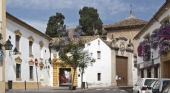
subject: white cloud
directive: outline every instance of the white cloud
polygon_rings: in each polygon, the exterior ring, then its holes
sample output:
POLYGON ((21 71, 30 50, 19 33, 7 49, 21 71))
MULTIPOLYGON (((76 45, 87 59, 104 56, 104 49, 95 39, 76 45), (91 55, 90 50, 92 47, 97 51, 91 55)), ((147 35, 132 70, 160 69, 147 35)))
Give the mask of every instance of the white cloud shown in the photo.
MULTIPOLYGON (((44 33, 45 33, 47 25, 47 23, 48 22, 39 20, 27 19, 20 19, 22 20, 31 26, 44 33)), ((67 28, 75 28, 78 24, 78 22, 74 21, 76 22, 67 22, 66 20, 65 24, 67 25, 67 28)))
POLYGON ((128 6, 129 8, 129 4, 128 4, 124 2, 122 1, 124 0, 64 0, 66 1, 60 0, 7 0, 7 7, 9 7, 13 8, 18 7, 26 9, 31 9, 44 10, 48 10, 65 9, 74 9, 78 10, 85 6, 91 6, 97 8, 99 13, 112 12, 113 14, 123 11, 127 9, 128 6))
POLYGON ((46 28, 47 24, 47 22, 39 20, 27 19, 20 19, 22 20, 31 26, 44 33, 45 33, 46 28))

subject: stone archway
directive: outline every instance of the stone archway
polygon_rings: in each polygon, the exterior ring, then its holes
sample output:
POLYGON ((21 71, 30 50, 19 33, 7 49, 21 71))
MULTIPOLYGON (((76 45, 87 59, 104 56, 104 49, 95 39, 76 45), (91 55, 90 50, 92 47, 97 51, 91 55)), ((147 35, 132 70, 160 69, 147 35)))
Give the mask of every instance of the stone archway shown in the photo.
MULTIPOLYGON (((59 78, 60 69, 63 68, 71 69, 71 76, 72 74, 71 78, 73 78, 73 70, 74 72, 73 68, 68 65, 66 65, 63 67, 60 65, 64 63, 63 61, 55 57, 57 57, 57 54, 52 55, 54 56, 53 61, 52 59, 53 69, 53 86, 55 87, 59 87, 60 84, 58 83, 60 83, 59 78)), ((77 76, 77 72, 76 70, 74 81, 74 86, 77 86, 77 79, 78 81, 77 76)))

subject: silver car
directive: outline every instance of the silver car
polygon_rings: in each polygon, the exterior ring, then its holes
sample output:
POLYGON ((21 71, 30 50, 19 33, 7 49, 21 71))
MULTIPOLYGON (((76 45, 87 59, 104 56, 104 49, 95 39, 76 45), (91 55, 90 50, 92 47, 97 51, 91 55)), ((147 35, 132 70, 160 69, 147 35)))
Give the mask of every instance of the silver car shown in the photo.
POLYGON ((159 79, 154 81, 150 84, 151 85, 147 87, 147 93, 161 93, 161 92, 170 81, 170 79, 168 78, 161 78, 159 79))

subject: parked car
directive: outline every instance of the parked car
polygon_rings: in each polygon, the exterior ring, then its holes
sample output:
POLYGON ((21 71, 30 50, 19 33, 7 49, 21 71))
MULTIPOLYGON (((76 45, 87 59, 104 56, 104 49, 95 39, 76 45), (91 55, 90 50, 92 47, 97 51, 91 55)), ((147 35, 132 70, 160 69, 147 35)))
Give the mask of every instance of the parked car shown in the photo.
POLYGON ((133 85, 132 92, 135 93, 146 93, 147 87, 148 86, 154 81, 158 79, 156 78, 140 78, 134 86, 133 85))
POLYGON ((161 93, 161 92, 170 81, 170 79, 168 78, 161 78, 157 80, 156 80, 150 84, 147 88, 148 88, 147 91, 147 93, 161 93))
POLYGON ((63 83, 67 83, 67 80, 65 76, 60 76, 60 82, 63 83))
POLYGON ((162 93, 170 93, 170 81, 161 92, 162 93))

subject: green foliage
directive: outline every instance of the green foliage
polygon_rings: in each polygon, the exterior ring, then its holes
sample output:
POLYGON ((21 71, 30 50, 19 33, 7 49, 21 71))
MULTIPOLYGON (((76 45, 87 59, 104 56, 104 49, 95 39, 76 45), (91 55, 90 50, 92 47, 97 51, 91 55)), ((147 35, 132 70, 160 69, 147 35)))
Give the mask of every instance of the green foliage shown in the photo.
POLYGON ((92 64, 96 61, 94 60, 96 59, 92 58, 92 54, 91 53, 90 54, 88 50, 83 50, 81 53, 80 57, 81 57, 79 61, 79 67, 81 68, 82 72, 83 73, 84 73, 84 69, 88 67, 89 64, 92 64))
POLYGON ((98 30, 98 34, 101 35, 102 33, 102 24, 103 24, 100 18, 98 12, 97 14, 97 9, 95 9, 92 7, 85 7, 87 6, 83 7, 83 8, 79 10, 80 19, 79 20, 79 25, 83 26, 82 29, 85 33, 85 35, 94 35, 94 33, 93 28, 98 30))
POLYGON ((81 39, 80 35, 83 34, 81 27, 83 26, 77 26, 75 29, 73 36, 74 37, 69 37, 67 36, 61 37, 56 45, 54 46, 55 50, 59 52, 59 57, 63 62, 64 60, 64 63, 70 66, 74 69, 73 77, 72 86, 73 86, 74 79, 75 75, 75 70, 76 72, 77 67, 85 68, 87 67, 89 62, 91 63, 95 60, 92 60, 92 59, 88 52, 83 50, 83 49, 85 42, 81 39))
POLYGON ((60 32, 64 30, 62 29, 65 29, 64 20, 65 18, 63 14, 62 16, 62 14, 57 12, 56 15, 51 16, 48 21, 46 30, 45 34, 51 37, 54 37, 61 36, 61 33, 63 32, 60 32), (63 28, 61 28, 62 26, 63 28))

